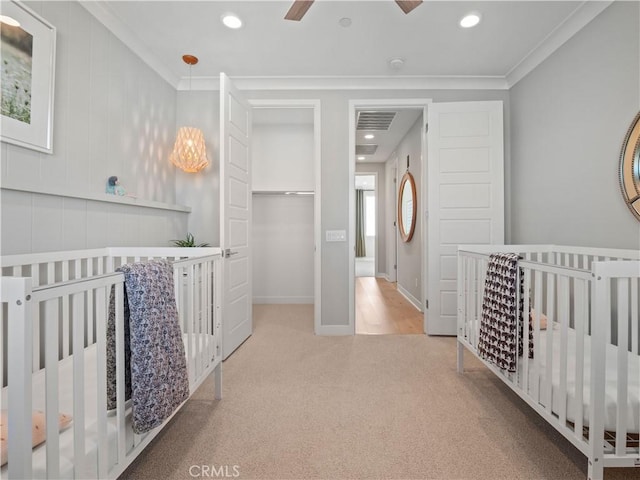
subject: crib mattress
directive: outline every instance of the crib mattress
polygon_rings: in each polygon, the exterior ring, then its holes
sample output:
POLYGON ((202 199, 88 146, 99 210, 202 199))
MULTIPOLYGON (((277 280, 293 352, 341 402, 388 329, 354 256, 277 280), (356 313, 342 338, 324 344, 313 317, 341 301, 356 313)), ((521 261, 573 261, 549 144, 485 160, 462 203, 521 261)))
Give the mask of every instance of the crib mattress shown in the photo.
MULTIPOLYGON (((85 425, 86 463, 76 476, 80 478, 97 478, 96 462, 97 454, 97 380, 95 372, 97 371, 97 349, 95 344, 84 349, 85 389, 85 425)), ((59 412, 73 415, 73 360, 71 356, 59 362, 59 412)), ((73 443, 73 421, 69 427, 60 434, 60 479, 74 478, 73 443)), ((45 411, 45 372, 41 370, 33 375, 32 389, 33 409, 45 411)), ((46 480, 46 442, 33 449, 32 478, 46 480)), ((115 465, 117 457, 117 436, 116 419, 115 415, 108 417, 107 426, 108 436, 109 468, 115 465)), ((133 437, 130 425, 130 415, 126 415, 127 426, 126 450, 129 451, 133 445, 133 437)), ((2 405, 7 405, 7 386, 2 391, 2 405)), ((188 353, 187 344, 189 337, 186 333, 183 338, 185 345, 185 353, 188 353)), ((4 465, 1 470, 2 479, 7 474, 8 466, 4 465)), ((207 337, 213 342, 213 337, 203 334, 191 334, 194 338, 200 335, 207 337)), ((197 355, 193 347, 190 359, 195 360, 197 355)))
MULTIPOLYGON (((548 339, 552 336, 552 391, 551 396, 552 410, 555 414, 559 414, 562 400, 560 392, 561 331, 558 324, 554 324, 553 332, 545 330, 540 331, 540 337, 535 350, 536 359, 535 363, 539 365, 539 382, 540 402, 545 408, 546 390, 546 367, 547 359, 546 355, 548 339)), ((628 358, 628 374, 626 379, 620 379, 627 382, 628 392, 627 399, 626 426, 628 433, 638 433, 640 429, 640 356, 627 352, 628 358)), ((606 355, 605 414, 604 418, 606 431, 615 431, 617 420, 617 394, 618 376, 617 362, 618 348, 613 345, 607 345, 606 355)), ((567 365, 567 420, 575 423, 578 413, 575 403, 576 395, 576 331, 570 328, 568 332, 567 365)), ((585 336, 584 349, 583 382, 583 424, 588 427, 590 405, 591 336, 585 336)), ((533 360, 529 359, 529 376, 530 394, 535 381, 536 372, 531 368, 533 360)), ((524 365, 521 357, 519 367, 522 376, 524 365)))

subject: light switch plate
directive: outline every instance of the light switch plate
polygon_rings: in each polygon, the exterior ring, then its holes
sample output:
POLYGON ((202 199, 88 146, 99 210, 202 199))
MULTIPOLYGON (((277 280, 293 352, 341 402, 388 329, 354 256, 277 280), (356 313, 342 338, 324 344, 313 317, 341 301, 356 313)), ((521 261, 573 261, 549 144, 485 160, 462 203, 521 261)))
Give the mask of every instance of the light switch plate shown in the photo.
POLYGON ((346 240, 346 231, 344 230, 327 230, 326 233, 326 241, 329 242, 345 242, 346 240))

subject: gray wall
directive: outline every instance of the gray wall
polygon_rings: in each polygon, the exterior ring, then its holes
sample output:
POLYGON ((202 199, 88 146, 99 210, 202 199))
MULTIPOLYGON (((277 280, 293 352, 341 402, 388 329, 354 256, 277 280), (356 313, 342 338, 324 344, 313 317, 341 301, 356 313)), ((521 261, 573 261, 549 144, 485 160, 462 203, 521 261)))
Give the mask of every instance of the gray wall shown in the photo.
POLYGON ((189 216, 188 229, 199 243, 208 243, 213 246, 220 246, 219 211, 219 91, 182 91, 177 93, 176 131, 179 126, 193 126, 203 130, 210 164, 202 171, 197 173, 186 173, 176 169, 176 199, 177 203, 190 206, 192 210, 189 216))
POLYGON ((27 5, 58 28, 55 81, 53 154, 49 155, 1 142, 1 174, 2 254, 89 248, 110 245, 167 245, 170 239, 181 236, 186 227, 188 213, 170 209, 175 202, 174 167, 167 161, 175 136, 176 92, 79 4, 75 2, 42 2, 27 2, 27 5), (122 185, 140 199, 169 204, 152 207, 141 207, 132 199, 123 204, 104 202, 106 181, 112 175, 118 176, 122 185))
POLYGON ((617 176, 621 144, 631 121, 640 109, 640 15, 638 2, 615 2, 526 77, 511 89, 511 172, 510 176, 511 190, 511 243, 547 243, 599 247, 640 248, 640 226, 623 202, 617 176))
MULTIPOLYGON (((348 269, 349 254, 348 249, 349 242, 326 242, 323 235, 326 230, 348 230, 349 220, 348 210, 350 185, 348 180, 349 142, 349 99, 362 99, 428 98, 438 101, 502 100, 505 105, 505 125, 508 125, 509 96, 507 91, 469 90, 405 90, 327 91, 302 90, 298 91, 244 91, 247 99, 319 99, 321 103, 321 152, 321 191, 322 267, 321 289, 322 325, 348 325, 349 316, 348 269)), ((208 169, 204 176, 179 176, 177 183, 179 201, 192 206, 195 210, 189 222, 189 230, 195 233, 212 231, 213 225, 208 215, 197 217, 194 201, 217 209, 218 201, 216 173, 208 169)), ((190 94, 204 100, 200 103, 193 101, 199 111, 195 114, 201 119, 211 115, 211 137, 207 140, 215 142, 219 134, 218 113, 219 103, 212 98, 219 92, 194 92, 190 94)), ((505 148, 508 153, 508 131, 505 135, 507 144, 505 148)), ((179 94, 179 105, 184 98, 179 94)), ((203 238, 210 239, 205 232, 203 238)), ((506 158, 508 172, 508 154, 506 158)), ((179 106, 180 113, 183 107, 179 106)))
POLYGON ((422 137, 422 114, 416 121, 396 148, 398 163, 398 189, 403 176, 407 169, 407 155, 410 159, 409 170, 415 179, 417 207, 415 230, 411 241, 406 243, 398 236, 397 245, 397 281, 398 287, 404 289, 422 306, 422 276, 421 272, 422 264, 422 235, 424 212, 424 206, 421 201, 423 194, 422 176, 423 160, 421 155, 422 137))

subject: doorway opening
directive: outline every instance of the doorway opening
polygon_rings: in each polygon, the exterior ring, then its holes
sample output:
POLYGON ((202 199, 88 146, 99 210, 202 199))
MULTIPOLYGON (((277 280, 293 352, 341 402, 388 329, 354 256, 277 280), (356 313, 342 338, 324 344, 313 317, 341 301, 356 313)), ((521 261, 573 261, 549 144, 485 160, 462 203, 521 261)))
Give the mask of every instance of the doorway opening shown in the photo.
POLYGON ((370 174, 356 174, 355 189, 356 187, 356 261, 355 267, 356 273, 356 277, 376 277, 376 250, 377 246, 376 231, 376 220, 377 212, 376 203, 377 197, 376 193, 377 183, 376 179, 377 175, 375 172, 370 174))
POLYGON ((254 315, 263 316, 279 315, 279 311, 296 312, 303 318, 313 317, 316 332, 320 321, 320 188, 319 175, 320 153, 320 103, 315 100, 249 100, 252 107, 252 224, 251 239, 254 253, 251 265, 252 287, 252 299, 254 315))
POLYGON ((350 138, 352 155, 350 169, 352 189, 351 196, 350 234, 354 241, 350 278, 352 309, 351 313, 355 334, 424 334, 424 314, 421 307, 423 297, 423 234, 417 234, 411 244, 398 244, 397 218, 397 178, 406 171, 406 157, 413 159, 412 171, 420 180, 424 146, 424 116, 427 101, 423 100, 350 101, 350 138), (367 222, 367 215, 374 216, 374 220, 367 222))

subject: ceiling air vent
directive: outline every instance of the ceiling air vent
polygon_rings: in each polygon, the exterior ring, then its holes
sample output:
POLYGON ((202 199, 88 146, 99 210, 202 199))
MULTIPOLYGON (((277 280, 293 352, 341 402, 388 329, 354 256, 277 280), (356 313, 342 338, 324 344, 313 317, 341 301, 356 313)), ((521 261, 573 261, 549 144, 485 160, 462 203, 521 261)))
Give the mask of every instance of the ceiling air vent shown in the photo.
POLYGON ((356 155, 371 155, 375 154, 378 147, 378 145, 374 144, 368 144, 364 145, 356 145, 356 155))
POLYGON ((397 112, 389 111, 359 111, 357 114, 357 130, 387 131, 397 112))

